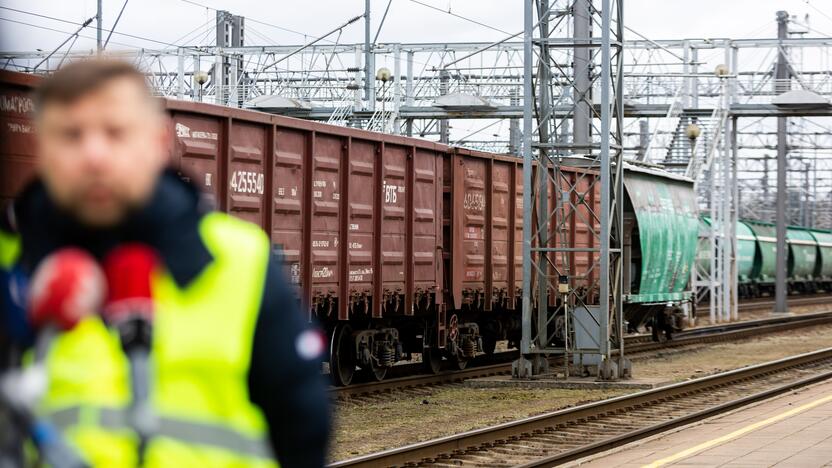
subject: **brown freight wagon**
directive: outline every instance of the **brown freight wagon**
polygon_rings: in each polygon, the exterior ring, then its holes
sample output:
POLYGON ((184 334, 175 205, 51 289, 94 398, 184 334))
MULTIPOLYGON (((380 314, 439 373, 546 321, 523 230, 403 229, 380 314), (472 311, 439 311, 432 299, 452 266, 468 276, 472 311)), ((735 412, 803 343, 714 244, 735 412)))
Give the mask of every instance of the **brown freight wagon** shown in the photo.
MULTIPOLYGON (((493 352, 497 339, 519 343, 522 266, 522 161, 511 157, 451 147, 418 139, 383 134, 228 107, 165 99, 161 101, 171 120, 171 164, 213 200, 218 209, 255 223, 270 234, 275 252, 280 255, 304 305, 326 329, 330 339, 330 369, 337 384, 348 384, 357 366, 380 380, 392 364, 420 352, 431 370, 438 371, 443 358, 462 368, 478 351, 493 352)), ((9 201, 33 173, 33 106, 29 94, 38 77, 0 70, 0 175, 0 197, 9 201)), ((587 206, 600 206, 600 187, 592 170, 563 168, 560 180, 581 179, 582 192, 571 192, 569 202, 578 207, 576 213, 562 219, 556 212, 550 224, 551 236, 566 235, 573 247, 590 247, 597 234, 578 228, 589 218, 587 206)), ((576 277, 588 268, 587 278, 574 280, 573 287, 592 289, 595 273, 588 253, 574 253, 567 259, 576 277)), ((550 206, 555 206, 557 191, 550 182, 550 206)))

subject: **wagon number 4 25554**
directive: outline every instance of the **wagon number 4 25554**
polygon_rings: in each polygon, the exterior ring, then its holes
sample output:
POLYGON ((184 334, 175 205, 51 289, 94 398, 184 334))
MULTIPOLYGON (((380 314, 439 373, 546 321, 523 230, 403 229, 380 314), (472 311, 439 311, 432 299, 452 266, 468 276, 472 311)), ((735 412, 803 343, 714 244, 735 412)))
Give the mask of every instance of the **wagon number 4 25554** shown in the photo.
POLYGON ((262 173, 243 171, 233 171, 231 176, 230 185, 233 191, 240 193, 247 193, 264 194, 264 176, 262 173))

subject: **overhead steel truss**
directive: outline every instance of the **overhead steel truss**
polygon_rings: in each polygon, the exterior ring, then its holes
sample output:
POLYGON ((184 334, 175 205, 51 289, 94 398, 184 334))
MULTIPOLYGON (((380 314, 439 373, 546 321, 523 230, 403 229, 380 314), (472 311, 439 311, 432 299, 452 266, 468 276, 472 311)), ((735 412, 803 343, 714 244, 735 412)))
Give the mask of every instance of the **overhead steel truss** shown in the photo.
MULTIPOLYGON (((529 28, 495 42, 462 42, 346 44, 336 34, 313 44, 224 47, 198 44, 166 49, 138 49, 112 52, 143 67, 157 95, 236 106, 249 106, 261 96, 281 96, 300 105, 261 109, 328 122, 427 138, 482 149, 526 155, 520 142, 530 139, 536 143, 534 157, 555 166, 559 158, 587 153, 597 160, 603 152, 605 134, 611 137, 612 167, 618 157, 639 158, 662 165, 679 163, 673 147, 703 163, 691 173, 702 190, 701 207, 729 225, 739 215, 774 221, 776 193, 773 189, 776 150, 788 152, 787 202, 790 221, 832 229, 832 165, 826 156, 832 152, 831 106, 797 109, 776 106, 770 101, 785 89, 807 90, 827 99, 832 97, 832 37, 813 38, 790 34, 780 38, 653 40, 621 41, 621 1, 603 0, 523 0, 539 13, 532 23, 532 57, 527 54, 529 28), (593 35, 576 43, 575 14, 588 4, 593 35), (573 62, 591 50, 590 83, 576 82, 573 62), (687 123, 700 123, 703 135, 695 145, 679 137, 687 123), (441 105, 448 95, 479 98, 462 107, 441 105), (591 115, 588 141, 573 121, 577 115, 591 115), (532 135, 519 128, 530 109, 536 112, 532 135), (771 117, 788 117, 784 139, 777 130, 771 117), (385 67, 391 71, 388 81, 377 81, 372 69, 385 67), (716 189, 738 193, 727 201, 713 198, 716 189), (606 43, 602 33, 606 12, 611 37, 606 43), (609 44, 612 65, 599 57, 609 44), (611 94, 606 106, 601 100, 606 85, 611 94), (605 111, 609 111, 609 132, 603 131, 605 111), (528 83, 530 69, 544 73, 528 83), (718 65, 725 65, 728 75, 715 74, 718 65), (209 73, 207 82, 199 83, 200 71, 209 73), (576 104, 574 97, 593 97, 576 104), (541 58, 548 66, 539 68, 541 58), (372 83, 373 93, 365 92, 372 83)), ((56 54, 40 51, 0 51, 0 68, 48 73, 63 61, 89 56, 90 50, 56 54)), ((611 192, 609 216, 613 219, 614 196, 611 192)))

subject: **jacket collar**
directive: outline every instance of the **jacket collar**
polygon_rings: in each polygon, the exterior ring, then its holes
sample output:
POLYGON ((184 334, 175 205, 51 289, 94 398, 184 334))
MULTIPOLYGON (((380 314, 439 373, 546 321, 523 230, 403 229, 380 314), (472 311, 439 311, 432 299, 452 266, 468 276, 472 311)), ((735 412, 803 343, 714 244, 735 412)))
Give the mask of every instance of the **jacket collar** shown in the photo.
POLYGON ((13 219, 22 239, 21 267, 30 274, 45 256, 61 248, 72 246, 83 248, 100 260, 113 248, 124 242, 138 242, 146 244, 158 251, 167 269, 179 286, 183 287, 196 277, 213 258, 202 240, 199 231, 200 220, 207 210, 201 207, 201 197, 198 187, 183 181, 173 170, 166 170, 159 178, 152 195, 146 204, 132 213, 119 225, 107 229, 90 228, 80 223, 71 215, 62 210, 51 200, 45 187, 40 180, 35 180, 27 186, 15 202, 13 219))

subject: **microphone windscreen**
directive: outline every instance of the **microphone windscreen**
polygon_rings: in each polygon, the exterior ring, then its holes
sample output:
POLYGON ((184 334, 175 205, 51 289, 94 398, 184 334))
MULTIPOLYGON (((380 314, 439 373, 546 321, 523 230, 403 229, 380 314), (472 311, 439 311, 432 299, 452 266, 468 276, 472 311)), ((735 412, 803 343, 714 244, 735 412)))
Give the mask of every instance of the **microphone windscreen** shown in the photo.
POLYGON ((133 243, 121 245, 108 254, 104 261, 104 272, 108 288, 108 295, 103 313, 105 321, 113 323, 131 316, 138 315, 148 320, 152 319, 153 310, 152 295, 152 275, 158 264, 158 258, 154 249, 144 244, 133 243))
POLYGON ((94 258, 86 252, 78 248, 64 248, 44 258, 33 274, 28 293, 28 319, 36 327, 54 325, 63 330, 73 329, 80 320, 99 311, 104 300, 106 287, 103 274, 94 258))

